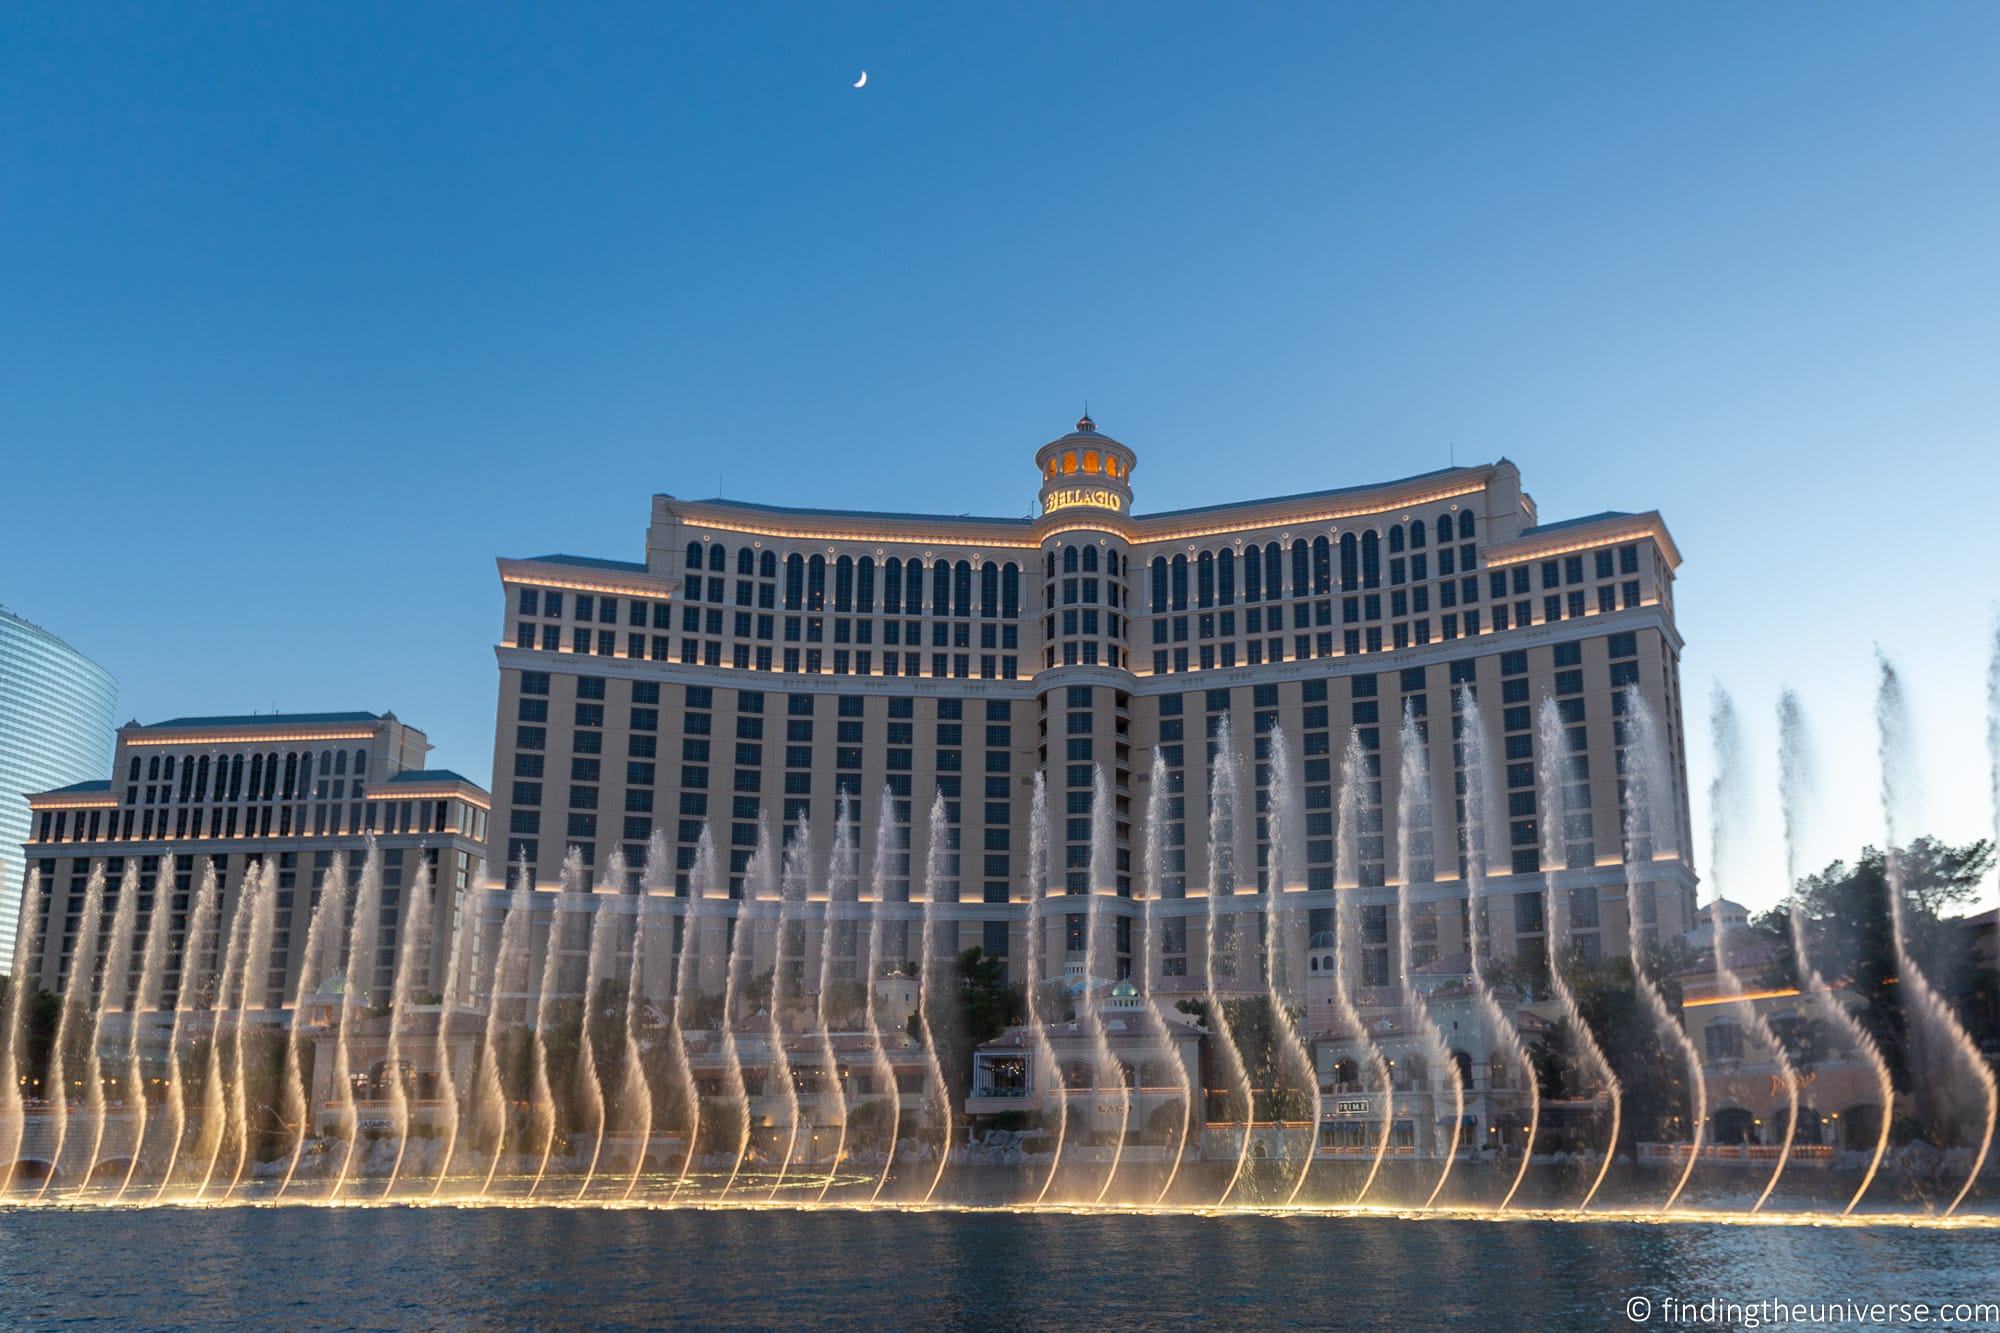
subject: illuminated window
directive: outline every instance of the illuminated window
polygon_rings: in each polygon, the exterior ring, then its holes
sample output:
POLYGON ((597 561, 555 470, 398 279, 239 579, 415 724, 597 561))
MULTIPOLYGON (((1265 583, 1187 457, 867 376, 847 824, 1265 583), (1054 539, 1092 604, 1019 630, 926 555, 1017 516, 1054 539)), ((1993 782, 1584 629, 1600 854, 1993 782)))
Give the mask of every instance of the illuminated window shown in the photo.
POLYGON ((1100 457, 1096 451, 1086 451, 1083 457, 1083 470, 1087 473, 1097 473, 1100 469, 1100 457))
POLYGON ((1063 454, 1062 463, 1062 469, 1065 474, 1073 474, 1077 469, 1077 456, 1073 451, 1063 454))

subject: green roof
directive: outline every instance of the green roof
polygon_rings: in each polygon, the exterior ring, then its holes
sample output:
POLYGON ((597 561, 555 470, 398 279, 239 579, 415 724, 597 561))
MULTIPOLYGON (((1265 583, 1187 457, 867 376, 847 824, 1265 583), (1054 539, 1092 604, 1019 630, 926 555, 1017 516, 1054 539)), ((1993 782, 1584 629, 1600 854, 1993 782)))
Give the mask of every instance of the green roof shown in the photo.
POLYGON ((400 783, 413 784, 438 784, 455 782, 477 787, 471 780, 452 770, 444 769, 404 770, 385 780, 381 787, 400 783))
POLYGON ((282 713, 180 717, 144 725, 145 729, 285 725, 350 723, 366 723, 384 720, 385 715, 362 711, 283 714, 282 713))

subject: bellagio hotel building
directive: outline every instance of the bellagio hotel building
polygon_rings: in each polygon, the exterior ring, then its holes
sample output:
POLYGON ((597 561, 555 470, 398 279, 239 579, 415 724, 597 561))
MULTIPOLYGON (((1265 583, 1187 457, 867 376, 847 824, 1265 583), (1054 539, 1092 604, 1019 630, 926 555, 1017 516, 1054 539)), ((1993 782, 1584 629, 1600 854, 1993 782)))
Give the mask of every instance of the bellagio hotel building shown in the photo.
MULTIPOLYGON (((1301 929, 1330 929, 1337 894, 1356 894, 1365 981, 1388 980, 1395 942, 1398 733, 1406 706, 1420 722, 1438 795, 1432 846, 1456 845, 1458 685, 1473 684, 1494 758, 1496 827, 1488 835, 1487 929, 1496 951, 1542 951, 1545 921, 1535 770, 1536 713, 1545 695, 1558 703, 1569 757, 1563 830, 1566 943, 1610 954, 1692 925, 1695 878, 1689 860, 1671 538, 1658 513, 1611 512, 1545 523, 1508 460, 1329 490, 1145 514, 1134 512, 1135 452, 1085 420, 1037 452, 1038 518, 973 517, 810 509, 654 495, 643 560, 554 555, 498 562, 505 595, 488 878, 525 863, 538 888, 552 889, 570 845, 594 874, 621 845, 635 874, 656 829, 671 849, 681 898, 704 825, 726 865, 727 895, 740 900, 760 815, 782 830, 805 821, 816 867, 826 864, 841 794, 853 798, 866 900, 871 898, 881 791, 891 796, 882 911, 907 917, 922 897, 933 799, 945 802, 943 913, 959 945, 1005 956, 1018 980, 1025 957, 1031 796, 1037 773, 1046 781, 1051 823, 1050 876, 1037 907, 1050 975, 1083 949, 1084 893, 1104 894, 1119 971, 1169 978, 1201 976, 1210 750, 1226 716, 1238 751, 1239 810, 1266 809, 1271 736, 1281 730, 1304 790, 1304 882, 1285 885, 1301 929), (1629 902, 1622 847, 1621 776, 1632 686, 1661 721, 1672 808, 1629 902), (1142 851, 1156 753, 1166 782, 1151 966, 1131 956, 1147 894, 1142 851), (1335 856, 1339 768, 1351 732, 1366 756, 1355 856, 1335 856), (1091 800, 1096 765, 1115 803, 1115 882, 1090 883, 1091 800)), ((1426 855, 1414 865, 1413 964, 1462 956, 1465 938, 1463 858, 1426 855)), ((1268 850, 1260 843, 1222 892, 1254 911, 1268 850)))

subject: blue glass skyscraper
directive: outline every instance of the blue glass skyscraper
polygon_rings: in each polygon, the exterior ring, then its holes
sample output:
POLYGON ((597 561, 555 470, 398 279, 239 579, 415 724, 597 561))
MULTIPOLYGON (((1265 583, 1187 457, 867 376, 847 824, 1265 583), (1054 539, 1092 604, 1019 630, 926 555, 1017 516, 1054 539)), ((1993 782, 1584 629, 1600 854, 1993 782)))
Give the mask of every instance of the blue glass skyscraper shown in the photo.
POLYGON ((25 871, 22 848, 31 828, 25 794, 103 777, 108 772, 114 749, 116 683, 111 674, 50 632, 0 608, 0 968, 11 965, 25 871))

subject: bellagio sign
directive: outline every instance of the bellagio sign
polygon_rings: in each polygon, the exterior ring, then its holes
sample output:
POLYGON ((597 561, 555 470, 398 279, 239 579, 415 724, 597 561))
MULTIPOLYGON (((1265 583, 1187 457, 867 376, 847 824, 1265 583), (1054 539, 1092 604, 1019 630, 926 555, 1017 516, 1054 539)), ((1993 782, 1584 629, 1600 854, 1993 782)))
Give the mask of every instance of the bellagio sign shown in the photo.
POLYGON ((1104 488, 1067 488, 1048 491, 1045 501, 1045 513, 1072 507, 1094 507, 1118 511, 1122 510, 1122 498, 1117 492, 1104 488))

